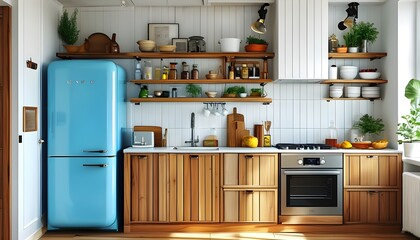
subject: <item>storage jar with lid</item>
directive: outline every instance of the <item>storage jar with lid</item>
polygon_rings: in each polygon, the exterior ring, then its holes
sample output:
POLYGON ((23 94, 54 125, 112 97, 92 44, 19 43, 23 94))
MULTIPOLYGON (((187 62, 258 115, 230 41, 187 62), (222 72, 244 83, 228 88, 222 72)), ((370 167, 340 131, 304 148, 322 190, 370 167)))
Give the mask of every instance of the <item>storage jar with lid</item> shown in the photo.
POLYGON ((170 66, 169 72, 168 79, 177 79, 177 71, 176 67, 177 63, 176 62, 172 62, 171 61, 170 66))
POLYGON ((189 36, 188 47, 189 52, 206 52, 206 44, 204 40, 204 37, 200 36, 191 36, 190 38, 189 36))
POLYGON ((189 65, 186 64, 186 62, 182 62, 183 70, 181 73, 181 79, 190 79, 189 65))
POLYGON ((151 61, 147 60, 149 61, 145 61, 144 71, 143 74, 144 74, 143 78, 147 80, 151 80, 152 78, 152 66, 151 61))
POLYGON ((197 64, 193 64, 193 68, 191 72, 191 79, 199 79, 199 73, 198 66, 197 64))

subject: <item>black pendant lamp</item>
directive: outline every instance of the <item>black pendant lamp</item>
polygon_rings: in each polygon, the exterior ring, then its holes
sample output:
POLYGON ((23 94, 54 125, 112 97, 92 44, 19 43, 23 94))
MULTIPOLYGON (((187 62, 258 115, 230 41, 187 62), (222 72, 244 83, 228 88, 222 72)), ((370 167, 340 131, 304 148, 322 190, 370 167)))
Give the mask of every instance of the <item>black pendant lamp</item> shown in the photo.
POLYGON ((253 31, 259 34, 265 34, 266 30, 266 28, 265 24, 264 24, 267 12, 267 9, 265 9, 266 6, 270 6, 269 5, 268 3, 264 3, 261 7, 258 12, 259 16, 258 20, 252 24, 250 26, 253 31))
POLYGON ((350 6, 346 9, 347 15, 348 16, 344 19, 345 20, 338 23, 338 27, 340 30, 344 30, 347 28, 351 28, 356 22, 357 17, 358 19, 358 9, 359 3, 355 2, 352 2, 347 5, 350 6))

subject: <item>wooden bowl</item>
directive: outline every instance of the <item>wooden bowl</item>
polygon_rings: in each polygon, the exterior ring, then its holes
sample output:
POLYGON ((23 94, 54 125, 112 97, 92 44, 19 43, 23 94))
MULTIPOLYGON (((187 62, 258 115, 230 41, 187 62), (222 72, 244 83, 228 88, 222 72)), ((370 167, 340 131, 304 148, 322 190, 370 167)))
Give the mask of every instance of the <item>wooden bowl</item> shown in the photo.
POLYGON ((174 52, 176 50, 176 46, 174 45, 163 45, 159 47, 159 51, 162 52, 174 52))
POLYGON ((372 147, 376 149, 383 149, 387 147, 388 146, 388 142, 372 142, 372 147))
POLYGON ((154 41, 150 40, 139 40, 140 41, 137 41, 138 46, 139 44, 139 50, 143 52, 153 52, 156 46, 156 43, 154 41))
POLYGON ((214 73, 208 73, 210 74, 206 74, 206 78, 209 79, 217 79, 218 78, 218 74, 214 73))
POLYGON ((346 47, 338 47, 337 49, 337 53, 347 53, 348 48, 346 47))
POLYGON ((353 147, 360 149, 368 149, 372 144, 372 142, 368 141, 364 141, 362 142, 353 142, 351 143, 353 147))
POLYGON ((211 98, 215 98, 217 94, 217 92, 213 91, 208 91, 210 92, 206 92, 204 93, 208 96, 207 97, 211 98))

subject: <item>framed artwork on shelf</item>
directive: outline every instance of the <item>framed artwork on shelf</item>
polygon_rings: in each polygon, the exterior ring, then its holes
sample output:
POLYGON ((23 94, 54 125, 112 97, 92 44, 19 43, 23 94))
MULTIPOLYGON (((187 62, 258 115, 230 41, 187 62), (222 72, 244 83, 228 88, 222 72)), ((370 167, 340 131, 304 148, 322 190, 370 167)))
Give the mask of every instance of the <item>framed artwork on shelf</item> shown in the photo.
POLYGON ((177 23, 149 23, 148 26, 148 39, 151 40, 155 41, 157 46, 167 45, 171 45, 172 43, 172 39, 174 38, 178 38, 179 32, 179 24, 177 23))
POLYGON ((172 45, 175 45, 176 47, 176 52, 187 52, 188 50, 188 38, 172 38, 172 45))

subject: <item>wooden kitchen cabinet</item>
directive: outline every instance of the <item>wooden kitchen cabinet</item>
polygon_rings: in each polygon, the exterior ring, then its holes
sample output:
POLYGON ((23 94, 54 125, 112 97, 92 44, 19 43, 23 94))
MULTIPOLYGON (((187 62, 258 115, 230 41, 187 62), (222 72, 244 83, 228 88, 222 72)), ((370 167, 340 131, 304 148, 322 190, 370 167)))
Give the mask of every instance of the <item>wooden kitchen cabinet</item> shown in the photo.
POLYGON ((400 154, 344 154, 344 223, 401 223, 401 199, 402 163, 400 154))
POLYGON ((224 154, 222 164, 222 194, 221 221, 226 222, 277 222, 278 214, 278 154, 224 154))
POLYGON ((219 154, 125 154, 124 161, 124 232, 130 232, 135 228, 135 224, 148 223, 177 222, 219 222, 219 176, 219 154))

